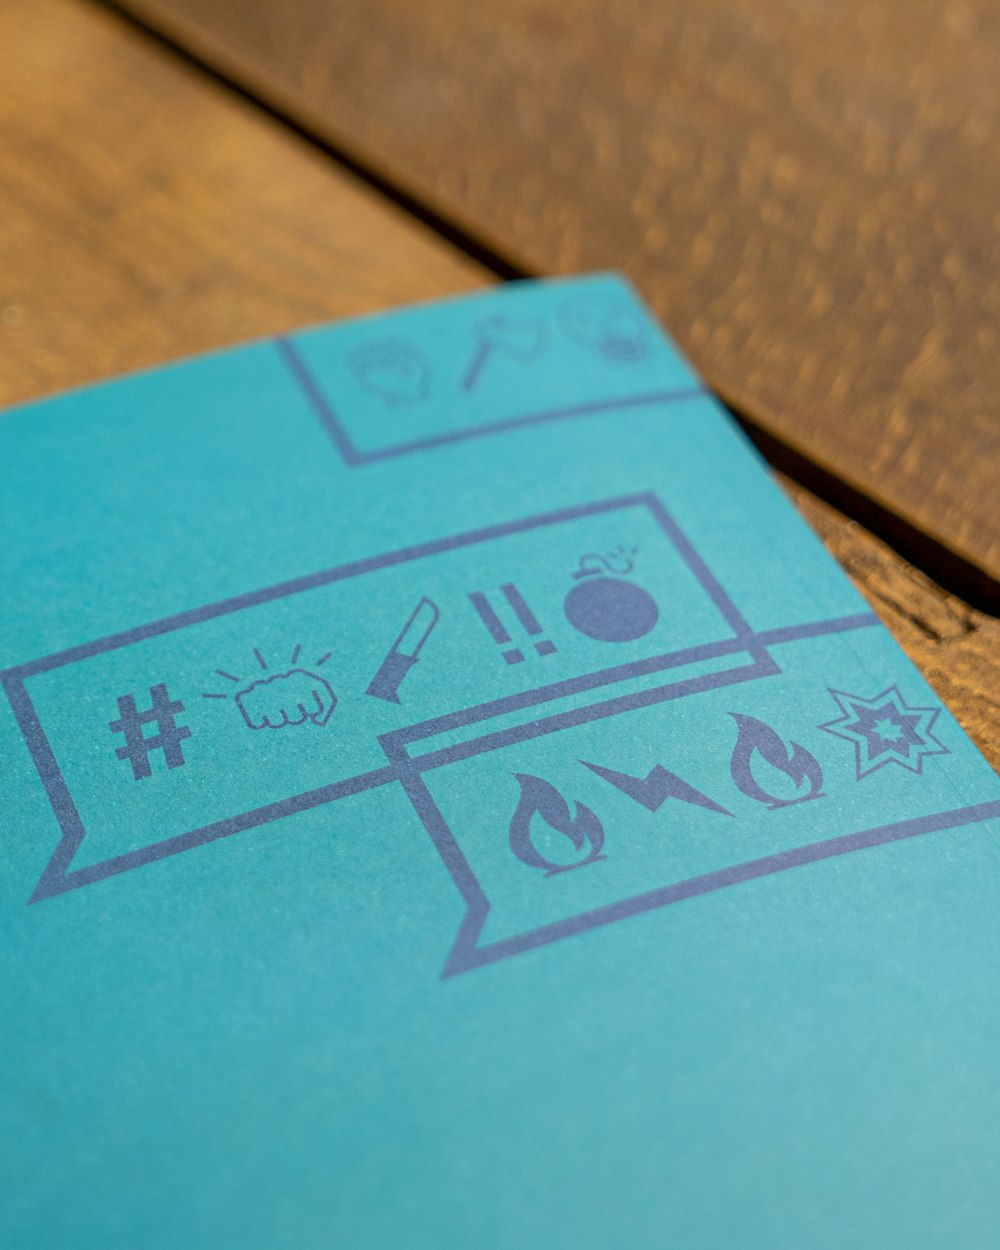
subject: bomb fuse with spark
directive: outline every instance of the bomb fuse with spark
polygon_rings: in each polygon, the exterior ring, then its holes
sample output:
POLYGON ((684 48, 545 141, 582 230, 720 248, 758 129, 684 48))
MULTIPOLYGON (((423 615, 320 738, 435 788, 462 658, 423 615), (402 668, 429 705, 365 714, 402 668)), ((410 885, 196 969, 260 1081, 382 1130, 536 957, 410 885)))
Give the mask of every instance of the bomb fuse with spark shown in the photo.
POLYGON ((574 629, 595 640, 607 642, 625 642, 637 640, 649 633, 657 623, 659 612, 656 602, 646 590, 625 577, 633 571, 636 548, 620 547, 611 553, 588 553, 582 557, 578 567, 571 575, 576 584, 570 589, 564 600, 563 609, 567 620, 574 629))

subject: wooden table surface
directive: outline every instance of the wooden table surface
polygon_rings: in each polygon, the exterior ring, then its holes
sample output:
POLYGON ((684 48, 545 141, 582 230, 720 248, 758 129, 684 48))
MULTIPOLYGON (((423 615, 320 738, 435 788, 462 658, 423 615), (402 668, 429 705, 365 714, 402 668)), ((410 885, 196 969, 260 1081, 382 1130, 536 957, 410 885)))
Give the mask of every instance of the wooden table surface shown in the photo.
MULTIPOLYGON (((18 50, 0 68, 0 403, 10 403, 162 360, 315 321, 484 286, 497 278, 454 240, 354 175, 331 153, 96 0, 7 0, 0 10, 0 46, 18 50)), ((787 442, 823 464, 828 495, 864 504, 863 486, 909 535, 924 534, 935 561, 948 549, 965 556, 943 570, 952 586, 974 565, 988 582, 997 522, 988 505, 998 461, 987 454, 996 429, 988 412, 964 401, 926 428, 918 453, 875 456, 900 434, 890 415, 934 381, 937 347, 905 382, 891 350, 881 365, 863 303, 839 310, 856 318, 848 339, 816 332, 809 319, 788 316, 794 264, 782 298, 755 244, 716 240, 729 256, 731 295, 709 295, 714 252, 698 233, 688 239, 684 208, 668 197, 653 224, 680 240, 669 264, 646 271, 634 213, 614 210, 615 129, 583 94, 579 107, 597 128, 596 157, 579 179, 574 203, 547 198, 550 174, 571 183, 575 166, 557 145, 538 158, 537 180, 490 216, 466 211, 456 221, 472 239, 529 262, 533 219, 546 221, 536 246, 557 249, 540 270, 592 263, 586 205, 602 202, 608 259, 631 270, 715 383, 775 436, 768 444, 781 461, 789 414, 802 425, 787 442), (926 469, 935 478, 918 509, 908 493, 926 469), (754 334, 737 333, 737 322, 752 305, 762 320, 754 334), (829 413, 846 423, 842 449, 830 435, 829 413), (809 387, 826 394, 832 407, 808 406, 809 387), (965 527, 973 515, 985 523, 974 543, 965 527), (815 347, 792 368, 785 355, 815 347)), ((786 489, 994 765, 1000 765, 1000 622, 933 580, 852 519, 786 477, 786 489)), ((416 171, 442 97, 483 125, 475 162, 426 164, 430 211, 461 199, 484 206, 509 168, 485 103, 500 81, 426 60, 413 15, 427 11, 431 44, 437 14, 462 14, 441 0, 411 9, 377 1, 354 83, 370 75, 359 99, 384 100, 385 112, 357 126, 358 151, 380 151, 380 178, 405 156, 416 171), (410 79, 396 83, 387 47, 394 40, 411 43, 410 79), (409 115, 398 136, 391 118, 409 115)), ((583 58, 594 36, 519 0, 509 10, 538 40, 520 45, 526 74, 541 74, 539 57, 583 58)), ((257 51, 288 67, 295 47, 270 0, 260 0, 257 51)), ((514 84, 504 106, 531 140, 518 160, 545 147, 546 118, 514 84)), ((330 96, 331 66, 353 58, 316 38, 295 73, 330 96)), ((925 284, 942 344, 961 337, 962 317, 925 284)), ((483 35, 477 64, 520 65, 515 47, 483 35)), ((608 69, 624 66, 625 50, 610 39, 626 8, 612 5, 606 20, 608 69)), ((751 82, 718 71, 716 125, 722 126, 723 105, 751 82)), ((740 231, 753 180, 734 206, 723 196, 726 231, 740 231)), ((976 279, 978 300, 996 279, 985 242, 976 279)), ((214 23, 250 13, 236 0, 209 9, 214 23)), ((947 183, 962 161, 952 152, 932 175, 947 183)), ((874 5, 873 36, 886 37, 885 13, 874 5)), ((883 211, 874 201, 855 206, 859 239, 863 214, 883 211)), ((327 5, 332 20, 351 22, 347 5, 327 5)), ((969 375, 968 395, 985 384, 989 371, 969 375)), ((158 9, 180 12, 181 0, 156 0, 158 9)), ((831 204, 846 194, 831 173, 831 204)), ((403 190, 419 194, 420 178, 406 177, 403 190)), ((890 92, 876 119, 892 118, 890 92)), ((316 14, 321 6, 302 0, 298 12, 316 14)), ((930 7, 915 6, 916 21, 929 21, 930 7)), ((809 269, 812 253, 804 249, 795 264, 809 269)), ((791 462, 808 478, 806 454, 791 462)), ((908 233, 892 243, 907 257, 908 233)), ((623 96, 635 107, 642 83, 623 96)), ((774 143, 791 120, 776 119, 774 143)), ((671 180, 681 166, 664 156, 671 180)), ((232 48, 246 42, 233 24, 232 48)))
POLYGON ((121 0, 122 4, 522 267, 540 273, 609 267, 626 269, 716 391, 799 457, 842 484, 841 501, 862 496, 885 532, 982 601, 1000 605, 1000 510, 996 503, 1000 450, 1000 92, 1000 7, 990 0, 852 0, 831 4, 784 0, 484 0, 211 0, 121 0))

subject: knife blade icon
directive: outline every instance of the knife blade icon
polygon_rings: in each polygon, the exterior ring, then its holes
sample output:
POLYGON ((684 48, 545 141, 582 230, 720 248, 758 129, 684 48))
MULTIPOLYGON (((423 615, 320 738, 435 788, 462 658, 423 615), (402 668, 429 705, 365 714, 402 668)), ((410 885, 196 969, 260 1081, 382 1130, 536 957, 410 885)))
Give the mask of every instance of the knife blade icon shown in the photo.
POLYGON ((366 695, 399 704, 398 690, 404 678, 416 662, 423 647, 441 617, 437 604, 423 596, 413 610, 366 690, 366 695))

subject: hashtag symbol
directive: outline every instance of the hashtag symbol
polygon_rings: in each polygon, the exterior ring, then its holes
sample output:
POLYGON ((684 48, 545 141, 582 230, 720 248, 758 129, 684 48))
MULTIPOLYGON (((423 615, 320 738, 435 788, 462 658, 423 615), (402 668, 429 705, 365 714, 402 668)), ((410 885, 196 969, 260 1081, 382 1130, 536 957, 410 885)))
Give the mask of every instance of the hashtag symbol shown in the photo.
POLYGON ((166 685, 161 683, 149 688, 151 707, 144 711, 138 711, 134 694, 118 696, 119 719, 109 723, 109 727, 114 734, 124 734, 126 745, 115 748, 118 759, 129 759, 135 780, 151 776, 150 753, 162 749, 168 768, 173 769, 185 763, 180 743, 191 735, 190 729, 176 724, 176 715, 185 710, 182 702, 170 699, 166 685), (156 723, 156 732, 149 736, 144 736, 143 725, 156 723))

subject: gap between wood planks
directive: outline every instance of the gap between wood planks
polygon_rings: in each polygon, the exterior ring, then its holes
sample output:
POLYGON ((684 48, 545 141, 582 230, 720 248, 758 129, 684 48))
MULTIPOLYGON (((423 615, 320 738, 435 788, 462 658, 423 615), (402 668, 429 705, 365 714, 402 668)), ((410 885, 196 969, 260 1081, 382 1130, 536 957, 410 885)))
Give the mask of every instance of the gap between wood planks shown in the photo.
MULTIPOLYGON (((945 597, 964 599, 979 614, 1000 616, 1000 586, 983 571, 928 534, 869 497, 764 429, 751 415, 726 404, 728 410, 773 468, 867 529, 893 549, 898 555, 937 583, 945 597)), ((192 50, 127 10, 116 0, 94 0, 170 53, 191 65, 322 152, 333 161, 503 281, 543 277, 516 264, 510 257, 380 174, 370 163, 334 144, 275 105, 268 103, 192 50)), ((927 623, 927 637, 934 637, 934 627, 927 623)))

